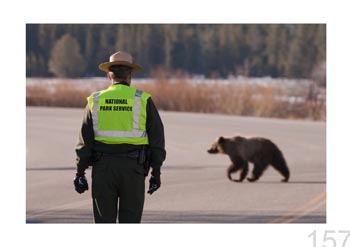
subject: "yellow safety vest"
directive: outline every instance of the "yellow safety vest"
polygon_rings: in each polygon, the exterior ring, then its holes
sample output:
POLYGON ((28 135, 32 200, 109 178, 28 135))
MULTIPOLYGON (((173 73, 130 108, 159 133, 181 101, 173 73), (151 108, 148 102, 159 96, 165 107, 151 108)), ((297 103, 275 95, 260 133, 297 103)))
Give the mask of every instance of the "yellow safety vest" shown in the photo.
POLYGON ((146 111, 147 101, 150 95, 138 89, 121 84, 114 84, 105 90, 94 93, 87 98, 92 117, 95 140, 109 144, 123 144, 144 145, 148 144, 148 137, 146 131, 146 111))

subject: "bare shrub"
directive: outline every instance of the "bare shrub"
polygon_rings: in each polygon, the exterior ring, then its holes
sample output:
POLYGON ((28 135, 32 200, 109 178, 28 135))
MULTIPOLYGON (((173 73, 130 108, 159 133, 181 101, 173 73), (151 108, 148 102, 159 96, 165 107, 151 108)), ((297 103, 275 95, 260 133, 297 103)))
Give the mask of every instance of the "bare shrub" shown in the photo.
POLYGON ((74 85, 68 81, 56 84, 50 86, 42 84, 34 85, 27 85, 26 92, 26 104, 33 106, 47 106, 70 107, 83 107, 87 104, 86 97, 91 94, 91 91, 85 88, 82 88, 74 85))
MULTIPOLYGON (((270 87, 248 84, 197 84, 189 83, 185 78, 174 80, 170 80, 163 77, 152 83, 135 84, 134 86, 151 94, 154 102, 160 110, 169 111, 179 111, 209 113, 265 117, 300 119, 326 120, 326 108, 325 99, 307 101, 307 92, 299 97, 305 99, 305 101, 292 97, 275 85, 270 87)), ((86 97, 90 95, 93 91, 100 90, 106 86, 86 87, 78 86, 68 80, 53 85, 39 84, 27 85, 27 94, 26 99, 27 105, 40 106, 83 107, 87 104, 86 97)))

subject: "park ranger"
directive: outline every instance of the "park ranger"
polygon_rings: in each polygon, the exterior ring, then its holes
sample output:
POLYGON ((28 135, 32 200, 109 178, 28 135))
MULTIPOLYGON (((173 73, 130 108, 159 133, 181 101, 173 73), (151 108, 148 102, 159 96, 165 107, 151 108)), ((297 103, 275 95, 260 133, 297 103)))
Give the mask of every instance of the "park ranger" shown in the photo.
POLYGON ((92 166, 92 188, 93 210, 95 223, 116 223, 117 219, 119 223, 140 223, 143 210, 145 190, 145 179, 151 166, 148 193, 151 194, 161 186, 161 167, 166 155, 163 124, 156 108, 149 94, 130 86, 132 74, 143 69, 138 65, 133 63, 131 54, 120 51, 110 56, 109 62, 100 64, 99 69, 106 72, 108 78, 111 82, 111 86, 104 90, 94 93, 89 96, 82 123, 76 148, 76 166, 77 170, 74 182, 75 189, 79 194, 89 189, 85 173, 88 166, 92 166))

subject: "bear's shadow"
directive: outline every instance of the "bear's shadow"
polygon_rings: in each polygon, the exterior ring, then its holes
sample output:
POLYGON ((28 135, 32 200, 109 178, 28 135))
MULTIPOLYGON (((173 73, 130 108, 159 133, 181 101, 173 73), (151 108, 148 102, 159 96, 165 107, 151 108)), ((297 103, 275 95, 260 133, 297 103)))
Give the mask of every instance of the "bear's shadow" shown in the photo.
MULTIPOLYGON (((291 181, 284 183, 280 181, 257 181, 253 183, 250 184, 260 183, 258 184, 287 184, 285 185, 290 184, 326 184, 326 181, 291 181)), ((248 181, 244 181, 244 183, 249 183, 248 181)))

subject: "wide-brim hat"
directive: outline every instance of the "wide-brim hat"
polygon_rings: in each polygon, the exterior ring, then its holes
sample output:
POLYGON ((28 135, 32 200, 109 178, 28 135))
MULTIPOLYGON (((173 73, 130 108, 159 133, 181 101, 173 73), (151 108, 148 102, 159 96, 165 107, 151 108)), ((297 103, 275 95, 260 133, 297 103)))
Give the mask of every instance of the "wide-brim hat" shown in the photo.
POLYGON ((110 56, 109 62, 106 62, 99 65, 99 69, 106 72, 110 72, 111 71, 110 68, 112 65, 122 65, 127 66, 131 68, 133 73, 137 72, 143 69, 142 68, 142 67, 134 63, 131 55, 127 53, 122 51, 118 51, 110 56))

